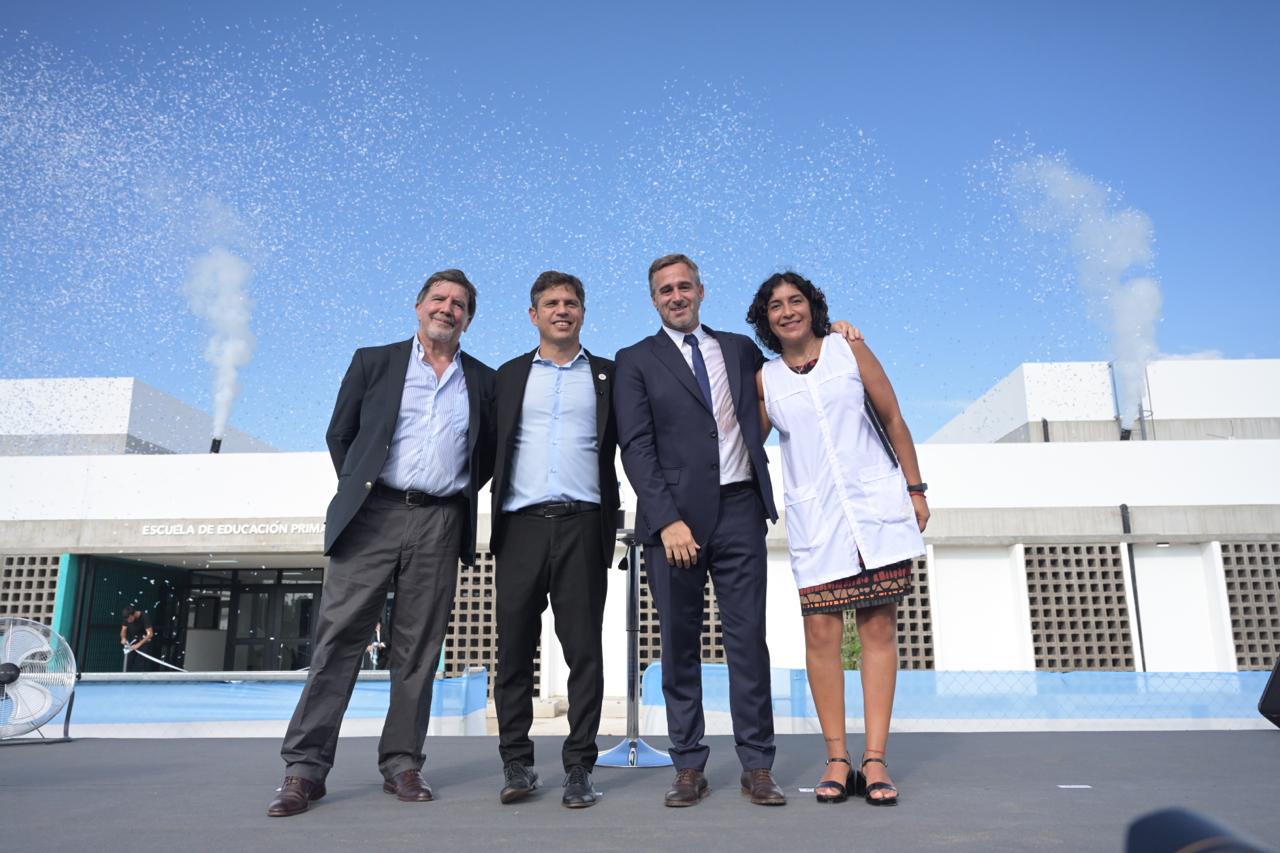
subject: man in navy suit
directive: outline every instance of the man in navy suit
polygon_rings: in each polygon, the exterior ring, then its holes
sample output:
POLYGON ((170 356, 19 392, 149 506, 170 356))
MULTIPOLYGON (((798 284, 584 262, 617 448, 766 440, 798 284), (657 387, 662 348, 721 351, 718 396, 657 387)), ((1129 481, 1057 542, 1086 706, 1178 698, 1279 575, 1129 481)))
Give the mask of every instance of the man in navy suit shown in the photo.
POLYGON ((491 415, 495 376, 493 370, 460 350, 460 339, 476 313, 477 290, 460 269, 446 269, 428 277, 414 304, 419 327, 413 338, 394 344, 358 349, 341 384, 326 438, 339 483, 326 515, 325 552, 328 558, 308 678, 284 738, 281 752, 287 776, 268 808, 268 816, 295 816, 326 794, 325 779, 332 766, 342 717, 354 687, 366 646, 385 605, 389 587, 396 585, 395 613, 388 665, 392 675, 389 708, 378 750, 384 791, 404 802, 430 802, 434 795, 421 774, 434 676, 453 605, 459 559, 470 563, 476 548, 477 492, 492 474, 495 436, 491 415))
POLYGON ((676 780, 664 798, 667 807, 694 806, 708 794, 700 665, 704 586, 709 572, 718 598, 730 679, 730 706, 737 753, 743 768, 741 788, 758 805, 783 805, 786 798, 770 774, 775 752, 768 649, 765 641, 766 561, 766 520, 777 520, 763 442, 754 375, 765 361, 758 347, 746 336, 708 329, 698 318, 704 291, 696 264, 685 255, 675 254, 656 259, 649 269, 650 296, 663 321, 659 332, 616 353, 615 408, 624 468, 638 498, 636 534, 643 547, 649 585, 660 620, 664 695, 676 780))

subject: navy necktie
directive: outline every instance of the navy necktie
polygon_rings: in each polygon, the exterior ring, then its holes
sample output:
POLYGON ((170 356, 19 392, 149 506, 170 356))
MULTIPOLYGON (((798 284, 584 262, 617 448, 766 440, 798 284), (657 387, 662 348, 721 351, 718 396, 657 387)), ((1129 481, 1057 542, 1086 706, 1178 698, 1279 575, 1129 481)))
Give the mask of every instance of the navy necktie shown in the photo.
POLYGON ((698 339, 694 334, 686 334, 683 341, 691 347, 692 353, 693 372, 709 409, 714 414, 715 408, 713 403, 708 371, 703 357, 700 351, 698 339))

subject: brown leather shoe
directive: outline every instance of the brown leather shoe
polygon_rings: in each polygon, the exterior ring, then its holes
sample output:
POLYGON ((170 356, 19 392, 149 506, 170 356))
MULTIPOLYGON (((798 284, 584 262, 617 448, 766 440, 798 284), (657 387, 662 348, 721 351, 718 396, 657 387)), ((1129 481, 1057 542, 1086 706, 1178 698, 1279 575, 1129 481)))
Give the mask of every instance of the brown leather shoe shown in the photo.
POLYGON ((383 791, 389 794, 394 794, 402 802, 427 802, 433 800, 433 793, 419 770, 411 769, 397 774, 393 779, 384 781, 383 791))
POLYGON ((321 799, 326 793, 324 782, 315 782, 301 777, 287 776, 269 805, 267 812, 268 816, 275 817, 292 816, 307 811, 310 802, 321 799))
POLYGON ((678 771, 672 786, 665 796, 664 802, 667 807, 683 807, 694 806, 709 795, 710 791, 707 781, 702 771, 691 768, 687 768, 678 771))
POLYGON ((742 794, 750 797, 752 804, 775 806, 786 805, 786 799, 784 793, 776 783, 769 769, 764 768, 743 771, 740 780, 742 794))

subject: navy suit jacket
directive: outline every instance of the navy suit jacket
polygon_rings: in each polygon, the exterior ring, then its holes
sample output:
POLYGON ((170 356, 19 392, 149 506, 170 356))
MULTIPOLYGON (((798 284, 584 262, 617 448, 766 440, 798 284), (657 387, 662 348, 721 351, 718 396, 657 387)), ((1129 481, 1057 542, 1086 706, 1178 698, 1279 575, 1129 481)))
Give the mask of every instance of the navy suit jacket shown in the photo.
MULTIPOLYGON (((398 418, 413 338, 393 344, 357 349, 341 384, 325 439, 338 477, 338 490, 327 509, 324 551, 328 555, 344 529, 363 505, 384 466, 398 418)), ((492 411, 495 371, 463 352, 460 357, 469 399, 467 442, 469 478, 463 494, 468 503, 468 528, 463 532, 462 561, 472 563, 476 547, 477 493, 493 474, 494 434, 492 411)))
MULTIPOLYGON (((624 469, 638 499, 636 526, 637 541, 649 545, 660 543, 660 530, 678 519, 686 522, 699 546, 708 543, 719 517, 719 442, 717 424, 682 353, 662 328, 655 334, 619 351, 616 357, 614 402, 624 469)), ((734 408, 753 470, 753 481, 769 520, 777 519, 759 415, 755 376, 765 359, 756 344, 744 335, 714 331, 704 325, 704 330, 719 343, 723 355, 734 408)))
MULTIPOLYGON (((522 406, 535 350, 504 363, 497 371, 494 421, 496 425, 497 445, 491 494, 492 531, 489 550, 496 552, 505 539, 508 519, 502 508, 510 489, 513 470, 515 441, 522 415, 522 406)), ((599 565, 606 569, 611 563, 615 548, 619 491, 614 463, 617 443, 616 426, 612 410, 613 362, 586 352, 596 392, 596 419, 601 516, 602 551, 599 565)))

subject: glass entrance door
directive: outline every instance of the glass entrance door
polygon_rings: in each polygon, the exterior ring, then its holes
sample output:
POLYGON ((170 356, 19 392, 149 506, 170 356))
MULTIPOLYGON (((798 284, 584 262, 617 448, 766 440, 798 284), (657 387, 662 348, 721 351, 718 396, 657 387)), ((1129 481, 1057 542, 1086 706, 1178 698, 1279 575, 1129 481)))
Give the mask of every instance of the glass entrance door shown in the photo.
POLYGON ((321 584, 300 584, 279 587, 279 604, 277 609, 280 619, 275 641, 278 648, 278 669, 292 671, 308 667, 311 659, 311 641, 315 616, 318 612, 321 584))
POLYGON ((311 654, 311 637, 320 597, 321 583, 252 583, 257 578, 249 577, 247 583, 238 583, 233 594, 232 619, 234 626, 230 640, 228 669, 239 671, 274 670, 298 670, 309 666, 311 654))

